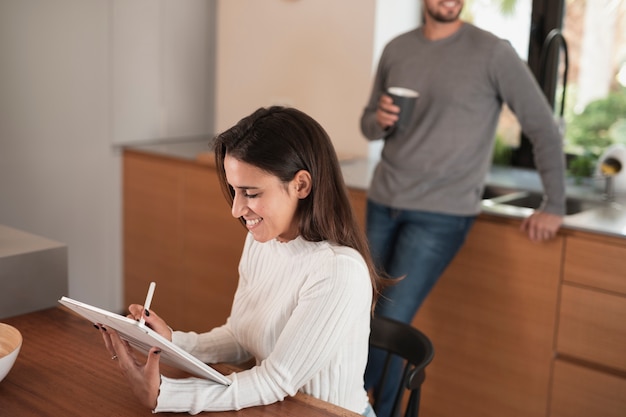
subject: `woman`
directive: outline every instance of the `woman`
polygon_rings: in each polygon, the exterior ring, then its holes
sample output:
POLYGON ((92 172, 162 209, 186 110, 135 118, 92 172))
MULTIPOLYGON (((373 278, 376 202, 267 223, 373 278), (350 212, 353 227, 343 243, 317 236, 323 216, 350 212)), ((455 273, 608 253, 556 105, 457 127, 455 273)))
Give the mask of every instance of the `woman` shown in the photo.
POLYGON ((231 374, 232 384, 227 386, 196 378, 172 379, 160 375, 158 349, 153 347, 145 364, 136 362, 128 345, 113 331, 102 331, 106 347, 112 355, 117 357, 134 393, 144 404, 155 411, 186 411, 193 414, 203 411, 235 410, 279 401, 300 391, 364 415, 372 413, 362 382, 367 359, 370 317, 380 278, 371 261, 365 238, 353 214, 336 155, 328 135, 318 123, 302 112, 292 108, 273 107, 259 109, 216 138, 214 146, 218 175, 234 216, 249 230, 239 265, 239 281, 230 316, 225 324, 204 334, 172 331, 158 315, 136 304, 128 308, 135 319, 143 318, 150 327, 206 363, 231 362, 238 363, 254 357, 257 365, 250 369, 231 374))

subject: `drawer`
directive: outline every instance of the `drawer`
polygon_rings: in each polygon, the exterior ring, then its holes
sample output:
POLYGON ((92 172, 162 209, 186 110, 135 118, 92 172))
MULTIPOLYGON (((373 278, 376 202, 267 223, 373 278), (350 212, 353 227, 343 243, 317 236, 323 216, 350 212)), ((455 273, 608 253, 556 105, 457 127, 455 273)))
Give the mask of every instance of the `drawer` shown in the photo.
POLYGON ((626 372, 626 297, 618 295, 563 284, 562 289, 557 341, 557 352, 626 372))
POLYGON ((569 236, 566 242, 564 265, 564 281, 576 283, 626 295, 626 245, 613 244, 569 236))
POLYGON ((560 360, 555 361, 551 393, 550 410, 549 417, 588 417, 592 416, 613 417, 624 417, 626 413, 626 379, 612 374, 608 374, 560 360))

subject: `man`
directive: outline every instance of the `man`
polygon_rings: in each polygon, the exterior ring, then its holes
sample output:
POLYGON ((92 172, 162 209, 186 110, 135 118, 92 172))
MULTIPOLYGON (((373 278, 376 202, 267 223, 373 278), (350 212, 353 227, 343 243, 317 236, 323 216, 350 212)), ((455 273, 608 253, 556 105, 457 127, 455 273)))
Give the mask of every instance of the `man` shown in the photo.
MULTIPOLYGON (((545 193, 543 205, 523 222, 521 228, 531 240, 540 242, 553 238, 562 222, 565 206, 564 156, 561 137, 550 107, 527 66, 518 56, 510 43, 459 19, 464 0, 423 0, 424 25, 392 40, 382 52, 370 99, 361 119, 361 129, 366 139, 375 140, 385 136, 384 147, 369 190, 367 208, 367 233, 375 263, 390 276, 405 278, 386 290, 376 306, 376 314, 410 323, 418 309, 462 244, 480 208, 484 179, 489 168, 496 129, 503 102, 513 110, 525 133, 533 144, 537 169, 541 177, 545 193), (385 92, 392 85, 420 92, 406 129, 393 129, 400 110, 385 92)), ((381 360, 379 352, 372 350, 366 375, 366 388, 372 388, 379 375, 381 360)), ((377 417, 386 417, 385 404, 377 404, 377 417)))

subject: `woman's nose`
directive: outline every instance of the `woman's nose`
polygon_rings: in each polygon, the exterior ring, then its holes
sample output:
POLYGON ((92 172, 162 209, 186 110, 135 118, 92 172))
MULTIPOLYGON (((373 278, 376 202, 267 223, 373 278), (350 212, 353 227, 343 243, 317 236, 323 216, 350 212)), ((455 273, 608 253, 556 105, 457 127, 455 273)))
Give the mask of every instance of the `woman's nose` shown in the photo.
POLYGON ((237 193, 235 193, 231 210, 231 213, 233 217, 238 218, 242 217, 244 213, 245 209, 245 199, 241 198, 237 193))

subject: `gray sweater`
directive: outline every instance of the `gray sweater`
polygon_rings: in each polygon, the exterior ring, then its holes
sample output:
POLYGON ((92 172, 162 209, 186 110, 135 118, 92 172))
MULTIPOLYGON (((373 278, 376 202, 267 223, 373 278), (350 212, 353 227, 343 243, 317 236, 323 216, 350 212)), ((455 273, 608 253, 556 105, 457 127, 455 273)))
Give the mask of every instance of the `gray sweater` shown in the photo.
POLYGON ((368 195, 373 201, 396 208, 428 211, 460 215, 472 215, 480 212, 480 202, 487 172, 490 166, 496 128, 503 102, 511 108, 533 145, 536 166, 541 178, 546 196, 541 209, 546 212, 560 215, 564 214, 565 198, 564 157, 561 137, 550 107, 529 69, 508 42, 466 22, 454 35, 434 42, 425 38, 420 28, 398 36, 385 47, 380 60, 370 100, 361 117, 361 130, 368 140, 380 139, 386 134, 377 123, 375 117, 379 97, 390 85, 416 89, 420 94, 406 130, 399 130, 386 138, 380 161, 375 171, 368 195))

